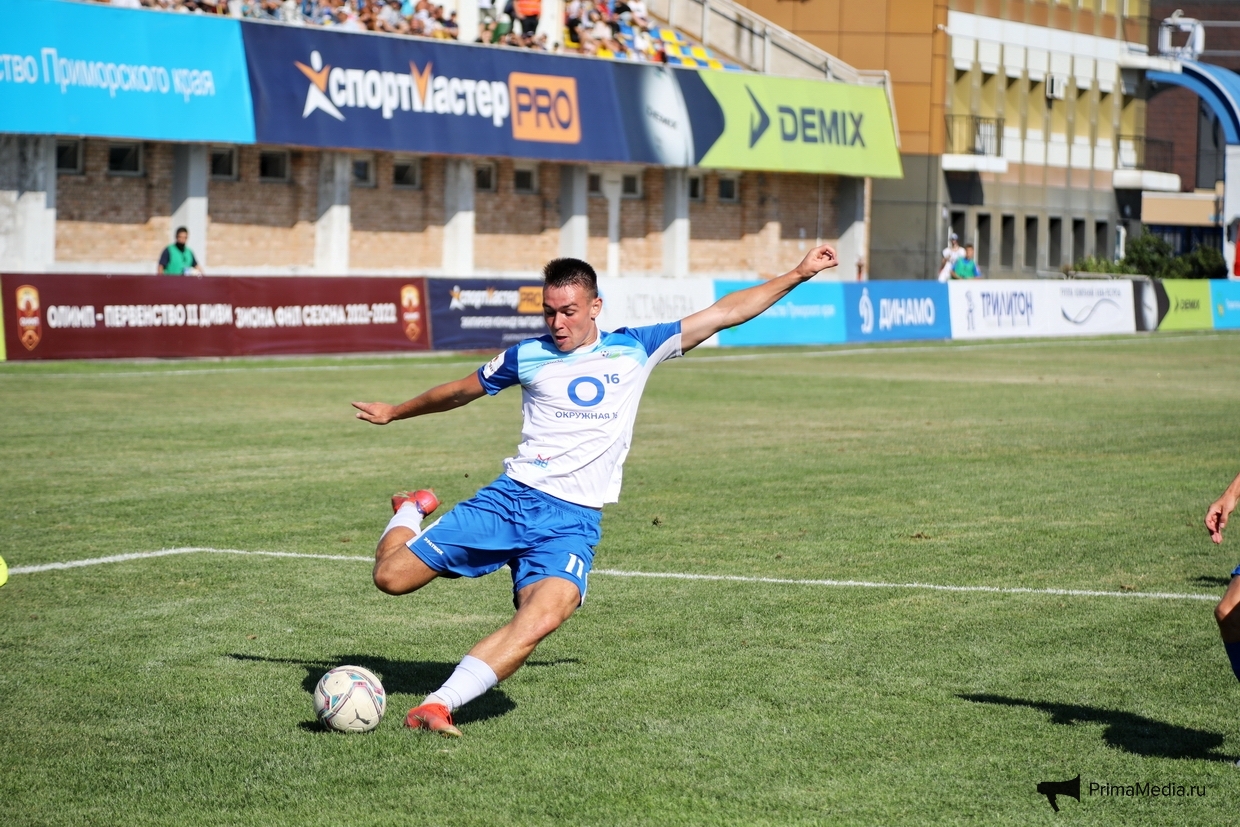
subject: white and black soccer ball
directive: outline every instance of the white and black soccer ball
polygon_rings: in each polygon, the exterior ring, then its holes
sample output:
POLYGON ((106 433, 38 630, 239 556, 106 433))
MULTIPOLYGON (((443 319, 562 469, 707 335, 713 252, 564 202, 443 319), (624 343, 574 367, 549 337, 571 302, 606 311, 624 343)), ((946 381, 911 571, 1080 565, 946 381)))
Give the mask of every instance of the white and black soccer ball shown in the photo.
POLYGON ((384 713, 386 706, 385 690, 377 676, 363 667, 348 665, 331 669, 319 680, 314 693, 314 708, 317 719, 331 729, 342 732, 367 732, 377 727, 384 713))

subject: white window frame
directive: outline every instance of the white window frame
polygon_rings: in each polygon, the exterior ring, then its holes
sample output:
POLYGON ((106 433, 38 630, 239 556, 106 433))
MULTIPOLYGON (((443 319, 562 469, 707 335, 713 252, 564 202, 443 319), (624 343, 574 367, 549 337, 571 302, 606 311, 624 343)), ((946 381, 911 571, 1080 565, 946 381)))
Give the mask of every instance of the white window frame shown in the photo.
POLYGON ((144 146, 143 142, 125 142, 117 141, 108 143, 107 175, 117 177, 142 177, 145 173, 145 160, 144 146), (111 154, 114 148, 125 147, 133 146, 137 148, 138 156, 138 170, 114 170, 111 166, 111 154))
POLYGON ((209 176, 210 180, 217 181, 236 181, 238 178, 239 156, 237 147, 216 145, 208 148, 209 176), (231 170, 228 175, 216 174, 213 170, 212 156, 218 153, 228 153, 231 158, 231 170))
POLYGON ((705 201, 705 192, 706 176, 702 173, 694 173, 687 176, 686 187, 688 194, 688 198, 690 202, 700 203, 705 201), (696 197, 692 193, 691 184, 696 181, 699 189, 696 197))
POLYGON ((735 174, 718 174, 718 179, 717 192, 719 203, 740 203, 740 176, 735 174), (730 199, 722 196, 722 186, 724 181, 730 181, 733 185, 733 195, 730 199))
POLYGON ((288 150, 268 149, 266 150, 261 150, 259 154, 259 181, 262 183, 288 183, 291 179, 291 154, 288 150), (279 154, 284 155, 284 177, 267 176, 263 176, 262 171, 262 157, 265 155, 274 155, 279 154))
POLYGON ((421 190, 423 186, 423 160, 422 156, 398 155, 393 158, 393 171, 392 184, 394 188, 405 190, 421 190), (395 174, 396 167, 405 165, 411 166, 414 172, 415 183, 396 183, 395 174))
POLYGON ((475 192, 486 192, 493 193, 497 191, 497 173, 498 171, 496 163, 492 161, 475 162, 474 168, 475 186, 475 192), (490 167, 490 187, 478 187, 478 174, 481 169, 490 167))
POLYGON ((519 164, 514 164, 513 173, 513 190, 515 194, 530 195, 534 195, 539 193, 539 183, 538 166, 535 164, 519 164), (522 189, 517 187, 516 178, 518 172, 526 172, 530 173, 531 179, 531 187, 527 189, 522 189))
POLYGON ((72 168, 62 168, 57 164, 56 171, 58 175, 80 175, 84 174, 84 141, 81 139, 63 139, 57 141, 57 162, 59 161, 59 151, 61 146, 71 144, 75 147, 75 166, 72 168))
POLYGON ((368 189, 377 187, 377 158, 372 154, 355 154, 350 156, 350 180, 352 188, 359 188, 368 189), (356 164, 367 163, 367 174, 365 178, 358 178, 356 174, 357 170, 356 164))

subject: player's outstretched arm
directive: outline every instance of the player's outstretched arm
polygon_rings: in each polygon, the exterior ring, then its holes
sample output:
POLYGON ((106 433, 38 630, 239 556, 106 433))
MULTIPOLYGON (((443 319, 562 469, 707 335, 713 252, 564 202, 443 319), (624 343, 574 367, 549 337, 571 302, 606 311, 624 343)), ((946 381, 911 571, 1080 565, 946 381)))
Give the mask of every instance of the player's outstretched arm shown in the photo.
POLYGON ((1205 517, 1205 525, 1213 541, 1217 544, 1222 542, 1222 532, 1227 523, 1229 517, 1240 499, 1240 475, 1238 475, 1219 498, 1210 506, 1205 517))
POLYGON ((686 352, 721 330, 738 325, 759 315, 790 292, 794 288, 825 269, 837 266, 838 262, 835 249, 829 245, 822 245, 809 251, 800 264, 790 272, 750 288, 729 294, 707 308, 683 319, 681 325, 681 351, 686 352))
POLYGON ((382 426, 392 421, 455 409, 484 396, 485 392, 476 372, 461 379, 434 387, 414 398, 398 405, 376 402, 352 402, 357 411, 356 418, 382 426))

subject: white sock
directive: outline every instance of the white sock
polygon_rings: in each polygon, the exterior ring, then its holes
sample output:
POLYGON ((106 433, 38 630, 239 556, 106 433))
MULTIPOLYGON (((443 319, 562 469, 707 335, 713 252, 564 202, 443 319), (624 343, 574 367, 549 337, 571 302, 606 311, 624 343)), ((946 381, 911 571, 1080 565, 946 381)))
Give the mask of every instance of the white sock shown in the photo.
POLYGON ((421 522, 424 516, 413 502, 407 501, 402 505, 390 520, 381 536, 384 536, 394 528, 399 526, 411 529, 417 537, 421 532, 421 522))
POLYGON ((426 698, 423 703, 440 703, 453 711, 483 694, 499 682, 497 677, 491 667, 483 661, 467 654, 461 661, 447 681, 437 690, 426 698))

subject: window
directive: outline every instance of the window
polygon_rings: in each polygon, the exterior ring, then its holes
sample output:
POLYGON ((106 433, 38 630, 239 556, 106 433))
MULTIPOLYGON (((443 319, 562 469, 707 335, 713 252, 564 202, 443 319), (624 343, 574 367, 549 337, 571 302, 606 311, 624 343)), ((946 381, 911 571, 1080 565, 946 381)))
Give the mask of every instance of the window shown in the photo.
POLYGON ((601 175, 597 173, 589 173, 587 176, 587 193, 590 195, 602 195, 601 182, 601 175))
POLYGON ((480 191, 491 192, 495 191, 496 179, 494 163, 478 163, 475 167, 475 174, 476 190, 480 191))
POLYGON ((637 174, 624 174, 621 178, 621 193, 623 198, 641 198, 641 177, 637 174))
POLYGON ((1001 240, 1000 265, 1002 269, 1010 270, 1014 267, 1015 245, 1015 215, 1003 215, 1001 221, 1001 240))
POLYGON ((56 169, 59 174, 79 174, 83 173, 82 152, 82 142, 77 140, 65 141, 56 141, 56 169))
POLYGON ((1047 264, 1049 268, 1057 269, 1061 266, 1063 254, 1062 240, 1062 218, 1050 218, 1048 228, 1048 257, 1047 264))
POLYGON ((211 147, 209 159, 210 167, 210 178, 218 180, 236 180, 236 149, 229 147, 211 147))
POLYGON ((1085 256, 1085 221, 1082 219, 1074 219, 1072 222, 1072 263, 1079 261, 1085 256))
POLYGON ((108 157, 108 173, 115 175, 142 175, 142 145, 137 143, 113 144, 109 146, 108 157))
POLYGON ((720 177, 718 184, 718 197, 720 202, 737 202, 739 195, 738 179, 731 177, 720 177))
POLYGON ((289 178, 289 155, 287 151, 264 151, 259 154, 259 180, 266 182, 287 182, 289 178))
POLYGON ((1038 247, 1039 243, 1038 232, 1038 219, 1035 215, 1025 218, 1025 231, 1024 264, 1026 268, 1036 268, 1038 259, 1038 247))
POLYGON ((989 267, 991 263, 991 215, 979 213, 977 217, 976 234, 976 248, 975 252, 978 266, 984 269, 989 267))
POLYGON ((394 160, 393 169, 393 186, 398 188, 415 189, 420 189, 422 185, 421 158, 404 158, 398 157, 394 160))
POLYGON ((513 178, 513 188, 515 193, 532 194, 537 193, 538 189, 538 180, 536 168, 530 167, 518 167, 514 169, 513 178))
POLYGON ((1107 222, 1095 222, 1094 229, 1095 238, 1094 251, 1094 256, 1105 259, 1112 259, 1113 255, 1107 244, 1109 226, 1107 222))
POLYGON ((356 187, 369 188, 376 186, 375 167, 374 158, 369 156, 358 156, 351 159, 352 186, 356 187))
POLYGON ((688 177, 687 181, 688 195, 689 200, 694 201, 704 201, 703 195, 704 191, 703 186, 703 181, 701 176, 694 175, 688 177))

